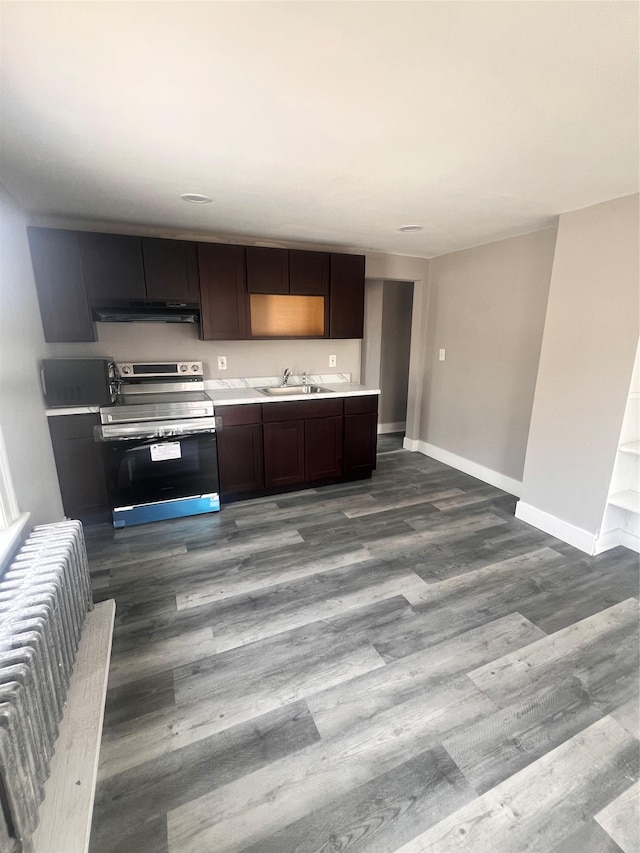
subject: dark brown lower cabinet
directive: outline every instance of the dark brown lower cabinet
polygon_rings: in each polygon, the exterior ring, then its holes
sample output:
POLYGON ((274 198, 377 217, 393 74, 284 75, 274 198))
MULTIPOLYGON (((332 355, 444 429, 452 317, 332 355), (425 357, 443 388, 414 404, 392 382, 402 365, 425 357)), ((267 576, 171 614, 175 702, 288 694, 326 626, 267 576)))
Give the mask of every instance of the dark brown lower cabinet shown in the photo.
POLYGON ((84 415, 66 415, 56 416, 48 418, 64 511, 69 518, 78 519, 85 523, 96 523, 111 520, 111 514, 102 457, 102 446, 94 441, 93 428, 99 421, 99 416, 92 414, 84 415))
POLYGON ((262 408, 260 404, 249 404, 219 407, 215 413, 221 422, 217 432, 218 462, 220 485, 220 494, 222 499, 235 495, 259 491, 264 488, 263 440, 262 429, 262 408))
POLYGON ((377 396, 370 395, 350 398, 345 398, 344 439, 344 474, 345 478, 369 475, 376 466, 377 429, 377 412, 378 400, 377 396))
POLYGON ((305 480, 309 482, 335 479, 342 476, 343 462, 343 417, 328 417, 305 420, 305 480))
POLYGON ((265 487, 270 488, 295 485, 305 482, 304 438, 305 437, 304 420, 292 420, 283 422, 266 423, 263 425, 264 447, 265 487))

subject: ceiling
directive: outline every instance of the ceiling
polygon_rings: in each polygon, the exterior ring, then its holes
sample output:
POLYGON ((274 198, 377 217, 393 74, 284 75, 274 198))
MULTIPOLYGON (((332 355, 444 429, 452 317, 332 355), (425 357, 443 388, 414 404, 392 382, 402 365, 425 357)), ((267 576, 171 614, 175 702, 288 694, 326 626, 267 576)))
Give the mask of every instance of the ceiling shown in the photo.
POLYGON ((638 191, 638 4, 634 2, 162 2, 47 2, 2 2, 2 182, 29 213, 67 219, 151 226, 266 243, 286 242, 428 257, 550 226, 558 214, 638 191), (211 204, 190 206, 178 198, 187 192, 211 195, 211 204), (401 225, 422 225, 417 233, 399 233, 401 225))

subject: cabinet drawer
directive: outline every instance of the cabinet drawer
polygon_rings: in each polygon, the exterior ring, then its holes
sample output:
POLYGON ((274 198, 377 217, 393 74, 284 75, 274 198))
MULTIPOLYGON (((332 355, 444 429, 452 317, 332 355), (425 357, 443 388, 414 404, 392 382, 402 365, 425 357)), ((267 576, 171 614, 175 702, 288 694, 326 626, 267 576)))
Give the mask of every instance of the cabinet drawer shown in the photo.
POLYGON ((262 404, 263 422, 282 422, 292 420, 304 420, 313 418, 338 416, 343 414, 343 401, 341 397, 337 399, 325 399, 310 401, 296 401, 266 404, 262 404))
POLYGON ((377 413, 378 405, 378 395, 367 396, 346 397, 344 401, 344 410, 346 415, 350 414, 373 413, 377 413))
POLYGON ((258 424, 262 422, 262 411, 260 402, 255 404, 248 404, 228 406, 221 406, 216 409, 216 416, 220 418, 222 427, 226 427, 253 424, 258 424))
POLYGON ((99 415, 90 413, 79 415, 61 415, 49 417, 48 420, 50 433, 53 440, 75 439, 82 438, 89 438, 93 439, 93 427, 99 424, 99 415))

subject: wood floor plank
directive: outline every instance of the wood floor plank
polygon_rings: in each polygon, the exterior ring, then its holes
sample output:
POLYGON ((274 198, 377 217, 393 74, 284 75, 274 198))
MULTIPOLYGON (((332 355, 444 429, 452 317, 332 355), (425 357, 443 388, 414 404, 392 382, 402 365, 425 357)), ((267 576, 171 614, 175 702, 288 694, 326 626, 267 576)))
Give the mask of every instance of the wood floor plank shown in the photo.
POLYGON ((353 853, 389 853, 424 829, 471 800, 474 793, 446 751, 439 747, 424 751, 398 767, 375 778, 371 781, 355 788, 344 797, 334 801, 246 849, 244 853, 312 853, 316 851, 347 850, 353 853))
POLYGON ((214 795, 206 795, 167 814, 170 848, 187 853, 211 849, 224 853, 254 844, 363 784, 405 762, 417 753, 436 745, 445 734, 494 708, 489 700, 467 682, 451 704, 431 706, 429 695, 394 707, 362 725, 356 726, 337 738, 325 740, 217 790, 214 795))
POLYGON ((347 683, 323 690, 306 698, 317 726, 323 737, 334 737, 353 726, 373 718, 377 713, 429 692, 443 696, 446 689, 452 697, 460 687, 460 680, 455 677, 464 675, 467 668, 476 662, 491 660, 501 655, 501 650, 516 649, 542 636, 542 632, 518 614, 511 615, 464 633, 451 639, 391 662, 384 668, 364 674, 347 683))
POLYGON ((342 548, 335 554, 314 559, 308 552, 305 545, 305 554, 300 553, 294 563, 276 568, 269 564, 263 567, 255 563, 250 566, 250 570, 235 574, 226 573, 193 586, 187 585, 184 591, 176 596, 177 609, 180 610, 230 598, 336 569, 340 569, 372 559, 371 554, 361 546, 345 552, 342 548))
MULTIPOLYGON (((402 618, 404 599, 396 599, 380 607, 366 608, 347 622, 350 630, 337 631, 332 621, 314 623, 285 634, 280 634, 252 646, 242 646, 174 670, 178 702, 175 708, 166 708, 110 727, 104 736, 99 770, 101 778, 122 772, 140 761, 149 761, 168 751, 172 751, 228 729, 257 715, 265 713, 381 666, 382 662, 369 642, 370 635, 375 636, 377 625, 402 618)), ((345 626, 346 616, 339 621, 345 626)))
POLYGON ((604 713, 615 709, 632 697, 627 694, 633 691, 634 674, 638 669, 638 621, 639 605, 636 599, 628 600, 533 643, 527 647, 469 672, 471 680, 501 706, 535 695, 538 689, 554 684, 574 683, 594 701, 600 702, 604 713))
POLYGON ((624 791, 639 772, 637 742, 615 720, 607 716, 440 822, 399 849, 398 853, 446 853, 461 850, 477 853, 493 853, 497 851, 551 851, 576 831, 606 803, 624 791))
POLYGON ((565 839, 553 849, 553 853, 622 853, 621 849, 605 831, 592 818, 575 833, 565 839))
POLYGON ((412 844, 435 853, 461 848, 467 853, 497 853, 620 853, 621 849, 593 817, 607 812, 637 778, 638 732, 637 599, 640 595, 638 557, 622 547, 591 557, 513 517, 516 498, 421 454, 397 450, 381 455, 373 478, 227 504, 220 513, 126 528, 98 525, 85 530, 96 598, 117 599, 108 710, 105 720, 91 853, 222 853, 229 851, 393 853, 412 844))
POLYGON ((201 796, 240 777, 317 741, 319 736, 304 702, 296 702, 255 718, 226 732, 201 738, 197 742, 163 754, 154 760, 139 763, 127 770, 100 781, 97 790, 92 849, 105 853, 156 853, 159 848, 155 833, 149 833, 148 828, 162 819, 166 838, 166 811, 201 796))
POLYGON ((599 824, 625 853, 639 853, 640 849, 640 785, 637 781, 594 816, 599 824))

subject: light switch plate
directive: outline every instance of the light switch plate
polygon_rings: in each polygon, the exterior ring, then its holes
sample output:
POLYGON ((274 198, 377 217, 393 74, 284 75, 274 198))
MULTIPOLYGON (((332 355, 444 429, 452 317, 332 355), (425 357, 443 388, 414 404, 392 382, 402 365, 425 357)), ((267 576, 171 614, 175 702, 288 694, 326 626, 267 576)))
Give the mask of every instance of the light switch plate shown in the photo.
POLYGON ((439 360, 441 361, 445 361, 446 355, 446 350, 443 348, 442 347, 439 351, 439 360))
POLYGON ((218 370, 226 370, 227 368, 227 357, 225 356, 218 356, 217 360, 218 366, 218 370))
POLYGON ((337 357, 335 354, 331 354, 330 356, 329 354, 329 367, 336 367, 337 365, 337 357))

